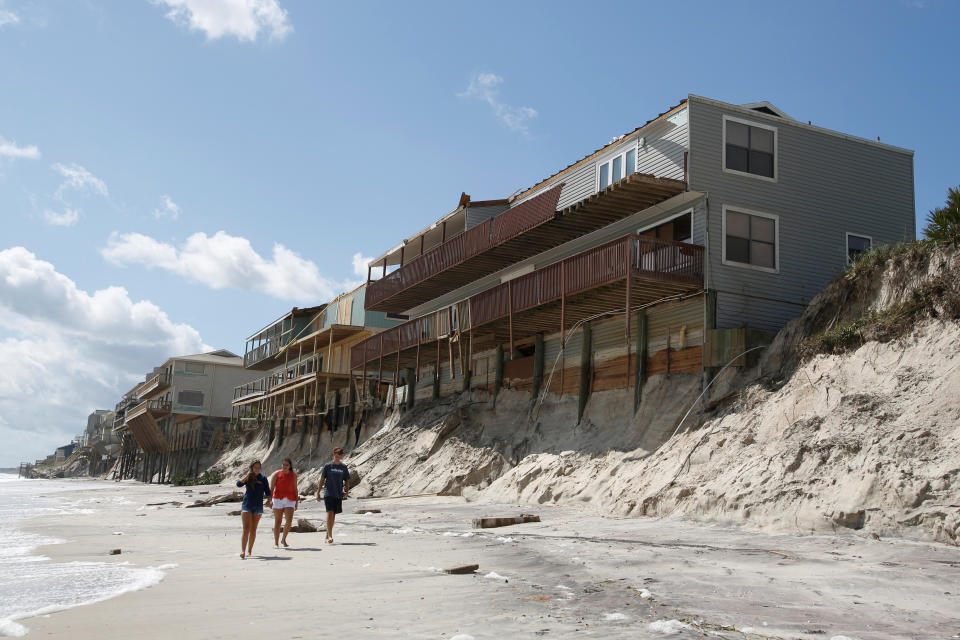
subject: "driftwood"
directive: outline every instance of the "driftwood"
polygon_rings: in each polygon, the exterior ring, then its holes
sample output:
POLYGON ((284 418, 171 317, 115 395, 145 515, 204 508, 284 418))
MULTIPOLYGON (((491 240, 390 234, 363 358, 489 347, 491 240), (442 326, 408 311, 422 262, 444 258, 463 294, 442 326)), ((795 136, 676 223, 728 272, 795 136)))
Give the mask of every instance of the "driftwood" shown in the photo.
POLYGON ((118 549, 113 549, 109 551, 109 555, 119 555, 122 553, 121 549, 117 548, 118 549))
POLYGON ((167 505, 180 506, 184 503, 177 501, 167 501, 169 502, 147 503, 146 506, 162 506, 167 505))
POLYGON ((469 565, 462 565, 444 569, 443 571, 448 574, 471 574, 475 572, 479 568, 479 564, 471 564, 469 565))
POLYGON ((473 528, 492 528, 534 522, 540 522, 540 517, 535 515, 525 514, 514 517, 495 517, 475 518, 473 521, 473 528))
POLYGON ((381 509, 359 509, 354 512, 356 514, 377 513, 381 513, 381 509))
POLYGON ((209 507, 218 504, 228 502, 241 502, 243 498, 243 494, 237 491, 235 491, 228 494, 224 494, 203 500, 196 500, 193 504, 184 506, 185 508, 204 507, 209 507))

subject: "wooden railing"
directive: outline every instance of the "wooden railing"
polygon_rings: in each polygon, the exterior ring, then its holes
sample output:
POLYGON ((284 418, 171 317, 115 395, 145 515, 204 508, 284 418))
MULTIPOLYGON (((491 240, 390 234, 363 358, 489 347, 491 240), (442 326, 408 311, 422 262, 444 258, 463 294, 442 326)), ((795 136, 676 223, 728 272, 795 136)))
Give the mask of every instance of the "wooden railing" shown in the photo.
POLYGON ((172 404, 171 401, 164 399, 156 399, 152 400, 147 400, 142 402, 128 412, 127 419, 128 421, 149 411, 162 412, 170 412, 172 404))
POLYGON ((355 345, 351 353, 351 368, 356 369, 376 359, 448 335, 452 321, 455 330, 463 331, 576 294, 624 279, 629 265, 633 276, 654 280, 701 285, 703 277, 703 246, 667 241, 648 237, 628 235, 588 250, 486 290, 464 301, 384 331, 355 345))
POLYGON ((143 396, 170 385, 172 376, 167 372, 162 372, 155 375, 149 379, 142 385, 138 391, 139 396, 143 396))
POLYGON ((465 231, 404 265, 382 278, 369 283, 366 290, 365 306, 370 308, 406 289, 427 280, 440 273, 554 218, 556 214, 555 206, 563 183, 465 231))

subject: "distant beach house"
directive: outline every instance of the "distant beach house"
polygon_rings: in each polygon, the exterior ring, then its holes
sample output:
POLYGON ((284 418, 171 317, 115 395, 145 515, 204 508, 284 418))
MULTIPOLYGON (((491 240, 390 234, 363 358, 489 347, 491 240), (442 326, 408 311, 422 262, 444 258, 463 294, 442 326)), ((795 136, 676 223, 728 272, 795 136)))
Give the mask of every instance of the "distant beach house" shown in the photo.
POLYGON ((350 370, 350 349, 360 341, 383 330, 405 321, 406 317, 365 309, 366 285, 362 285, 324 304, 307 308, 295 308, 247 338, 243 365, 252 372, 261 372, 258 378, 235 388, 233 396, 234 418, 239 424, 251 427, 267 422, 277 427, 280 436, 284 437, 293 432, 323 424, 330 430, 353 423, 355 391, 350 370))
POLYGON ((123 453, 121 461, 120 478, 135 474, 146 482, 156 476, 162 482, 179 473, 192 473, 196 471, 200 455, 209 445, 217 429, 223 430, 229 421, 232 409, 231 402, 234 387, 249 381, 255 376, 243 367, 243 358, 227 350, 219 350, 206 353, 172 357, 145 376, 145 380, 129 390, 117 407, 116 431, 123 439, 123 453))

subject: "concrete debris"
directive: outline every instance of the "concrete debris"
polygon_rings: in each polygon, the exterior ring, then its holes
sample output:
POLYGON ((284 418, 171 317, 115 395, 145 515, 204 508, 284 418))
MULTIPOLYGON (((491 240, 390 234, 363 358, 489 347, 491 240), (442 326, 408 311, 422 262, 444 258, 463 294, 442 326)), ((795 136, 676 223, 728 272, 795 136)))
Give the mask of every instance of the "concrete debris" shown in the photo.
POLYGON ((310 533, 326 531, 326 524, 322 522, 318 524, 305 518, 301 518, 297 520, 297 524, 291 527, 290 531, 300 533, 310 533))

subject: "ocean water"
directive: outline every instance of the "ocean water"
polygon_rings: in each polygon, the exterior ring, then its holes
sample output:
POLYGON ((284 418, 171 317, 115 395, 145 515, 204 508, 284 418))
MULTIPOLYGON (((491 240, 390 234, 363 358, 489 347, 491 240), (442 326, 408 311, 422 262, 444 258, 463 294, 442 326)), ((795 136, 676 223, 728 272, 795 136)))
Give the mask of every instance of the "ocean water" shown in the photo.
POLYGON ((125 562, 79 562, 57 563, 33 552, 38 546, 67 542, 30 533, 18 527, 25 520, 39 516, 82 517, 94 514, 97 504, 85 493, 95 484, 64 481, 19 479, 14 475, 0 474, 0 598, 0 636, 24 636, 30 630, 18 620, 105 600, 127 592, 145 588, 159 582, 165 576, 162 568, 131 566, 125 562), (54 497, 49 494, 70 492, 54 497))

